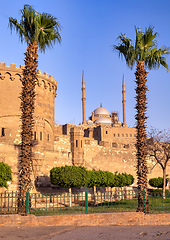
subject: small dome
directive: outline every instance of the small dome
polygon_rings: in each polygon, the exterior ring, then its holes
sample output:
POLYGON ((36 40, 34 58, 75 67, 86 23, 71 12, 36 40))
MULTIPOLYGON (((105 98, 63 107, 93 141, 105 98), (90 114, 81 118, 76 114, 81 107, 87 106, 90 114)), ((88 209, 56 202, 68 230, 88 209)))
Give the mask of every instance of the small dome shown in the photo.
POLYGON ((102 123, 111 124, 112 123, 111 119, 107 118, 103 118, 105 117, 101 118, 98 118, 97 121, 96 119, 94 123, 102 123))
POLYGON ((90 120, 87 120, 87 123, 93 123, 92 120, 88 119, 90 120))
POLYGON ((106 115, 110 115, 110 113, 107 109, 103 107, 100 107, 94 110, 94 115, 100 115, 98 114, 106 115))

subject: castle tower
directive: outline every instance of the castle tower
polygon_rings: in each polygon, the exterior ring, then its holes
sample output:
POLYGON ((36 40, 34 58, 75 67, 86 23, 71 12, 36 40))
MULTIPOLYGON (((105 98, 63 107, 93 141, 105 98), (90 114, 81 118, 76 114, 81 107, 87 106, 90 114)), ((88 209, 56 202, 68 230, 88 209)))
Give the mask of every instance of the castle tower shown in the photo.
POLYGON ((84 134, 84 130, 82 128, 78 127, 74 127, 70 129, 71 140, 71 144, 72 160, 72 164, 78 166, 82 166, 84 163, 84 137, 83 139, 84 134))
MULTIPOLYGON (((34 176, 38 175, 43 167, 44 153, 45 150, 52 151, 54 148, 54 105, 57 87, 57 83, 55 79, 51 76, 46 73, 42 73, 42 71, 38 70, 37 75, 36 94, 36 98, 34 114, 33 144, 33 168, 34 176)), ((21 127, 21 123, 20 96, 22 85, 21 86, 22 73, 25 66, 16 67, 15 64, 10 64, 9 68, 5 63, 0 63, 0 89, 2 89, 0 96, 0 143, 11 146, 14 145, 16 149, 20 149, 21 135, 20 137, 21 127)), ((20 154, 15 152, 9 154, 16 154, 16 160, 20 154)), ((18 170, 13 170, 14 174, 18 170)))
POLYGON ((86 105, 85 90, 85 85, 84 76, 84 72, 83 70, 82 77, 82 90, 81 88, 82 92, 82 115, 83 119, 82 124, 85 124, 86 122, 86 105))
POLYGON ((123 127, 127 127, 126 118, 126 103, 125 94, 126 90, 125 92, 125 87, 124 74, 123 76, 122 91, 122 97, 123 111, 123 127))

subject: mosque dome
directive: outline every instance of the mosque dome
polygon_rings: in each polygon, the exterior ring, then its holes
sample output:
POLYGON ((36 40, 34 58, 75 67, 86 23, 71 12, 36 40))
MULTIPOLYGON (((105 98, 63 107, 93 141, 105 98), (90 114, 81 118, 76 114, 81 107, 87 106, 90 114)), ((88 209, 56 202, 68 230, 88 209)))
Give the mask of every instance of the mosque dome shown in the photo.
POLYGON ((91 119, 87 120, 87 123, 94 123, 90 120, 91 119))
POLYGON ((101 115, 99 114, 104 115, 110 115, 110 113, 107 109, 103 107, 100 107, 94 110, 94 116, 97 115, 101 115))
POLYGON ((94 123, 100 123, 111 124, 112 123, 111 119, 102 117, 100 118, 97 119, 97 121, 96 119, 94 123))

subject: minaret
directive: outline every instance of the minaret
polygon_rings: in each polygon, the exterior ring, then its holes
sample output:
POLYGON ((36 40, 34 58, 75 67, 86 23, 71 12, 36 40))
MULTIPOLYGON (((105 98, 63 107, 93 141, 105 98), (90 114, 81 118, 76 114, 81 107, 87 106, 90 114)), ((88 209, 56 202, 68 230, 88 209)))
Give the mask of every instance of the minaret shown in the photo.
POLYGON ((126 118, 126 103, 125 94, 126 90, 125 92, 125 87, 124 74, 123 76, 122 91, 122 97, 123 111, 123 127, 127 127, 126 118))
POLYGON ((84 76, 84 72, 83 70, 82 77, 82 90, 81 88, 82 92, 82 113, 83 117, 82 115, 83 119, 82 124, 85 124, 86 122, 86 105, 85 90, 85 85, 84 76))

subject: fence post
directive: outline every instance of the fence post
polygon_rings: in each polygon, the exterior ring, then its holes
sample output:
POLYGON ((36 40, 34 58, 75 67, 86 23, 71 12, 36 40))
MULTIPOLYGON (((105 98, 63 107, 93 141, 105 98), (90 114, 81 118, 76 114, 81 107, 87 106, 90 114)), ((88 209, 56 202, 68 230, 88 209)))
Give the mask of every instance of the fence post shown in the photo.
POLYGON ((88 191, 86 189, 85 194, 85 213, 88 213, 88 191))
POLYGON ((26 213, 29 214, 29 192, 26 192, 26 213))
POLYGON ((145 189, 143 187, 143 212, 146 212, 146 207, 145 194, 145 189))

